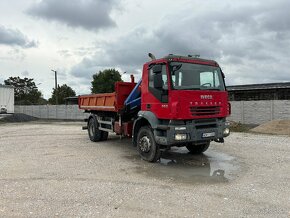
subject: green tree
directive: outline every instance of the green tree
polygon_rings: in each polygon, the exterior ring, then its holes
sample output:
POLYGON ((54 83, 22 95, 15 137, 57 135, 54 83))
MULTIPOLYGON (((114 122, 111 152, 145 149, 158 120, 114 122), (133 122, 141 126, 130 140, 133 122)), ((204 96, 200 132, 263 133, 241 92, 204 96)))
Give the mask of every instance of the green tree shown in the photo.
POLYGON ((3 80, 5 85, 9 85, 14 87, 15 103, 17 105, 23 105, 42 104, 43 102, 42 94, 38 89, 38 88, 32 78, 9 77, 7 80, 3 80))
POLYGON ((69 97, 73 97, 76 96, 76 92, 69 86, 65 84, 61 85, 63 86, 58 86, 57 90, 56 91, 54 87, 53 89, 52 96, 49 100, 50 105, 51 104, 55 104, 56 102, 56 93, 58 97, 58 104, 65 104, 65 98, 69 97))
POLYGON ((90 83, 92 84, 91 91, 93 93, 107 93, 114 92, 114 86, 115 82, 120 81, 122 81, 120 73, 117 70, 113 69, 106 69, 102 71, 98 71, 100 72, 93 75, 93 81, 90 83))

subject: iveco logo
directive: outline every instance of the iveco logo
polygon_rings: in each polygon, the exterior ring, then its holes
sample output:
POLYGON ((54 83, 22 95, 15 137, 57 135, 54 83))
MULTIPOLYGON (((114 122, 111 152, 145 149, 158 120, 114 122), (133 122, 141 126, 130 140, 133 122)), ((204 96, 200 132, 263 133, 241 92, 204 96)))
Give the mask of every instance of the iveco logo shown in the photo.
POLYGON ((213 96, 211 95, 200 95, 200 98, 203 99, 213 99, 213 96))

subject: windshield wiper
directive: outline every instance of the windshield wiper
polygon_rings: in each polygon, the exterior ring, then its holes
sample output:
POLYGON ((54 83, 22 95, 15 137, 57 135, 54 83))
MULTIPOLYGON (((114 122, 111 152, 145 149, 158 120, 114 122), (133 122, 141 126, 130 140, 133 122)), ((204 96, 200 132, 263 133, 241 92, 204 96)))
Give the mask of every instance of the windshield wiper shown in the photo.
POLYGON ((199 88, 187 88, 189 89, 185 89, 188 90, 202 90, 199 88))
POLYGON ((216 90, 220 91, 221 90, 217 88, 213 88, 207 87, 209 88, 201 88, 201 90, 216 90))
POLYGON ((172 73, 174 76, 174 74, 177 70, 181 69, 182 65, 183 64, 179 64, 175 65, 171 65, 172 69, 172 73))
POLYGON ((174 88, 177 90, 200 90, 200 88, 174 88))

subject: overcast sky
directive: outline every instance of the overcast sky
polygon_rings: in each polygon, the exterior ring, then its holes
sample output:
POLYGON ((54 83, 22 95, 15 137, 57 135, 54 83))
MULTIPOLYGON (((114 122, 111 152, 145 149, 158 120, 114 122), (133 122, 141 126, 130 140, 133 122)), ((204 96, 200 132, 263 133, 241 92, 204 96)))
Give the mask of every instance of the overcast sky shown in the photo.
POLYGON ((149 0, 145 1, 125 0, 0 0, 0 84, 10 76, 18 76, 34 78, 45 98, 50 97, 54 82, 54 75, 51 69, 57 70, 59 74, 58 81, 60 85, 66 83, 76 90, 77 94, 89 93, 91 79, 93 74, 105 68, 116 68, 122 72, 128 72, 122 76, 124 80, 129 80, 129 74, 134 73, 138 79, 141 75, 142 64, 148 60, 148 52, 154 53, 158 58, 171 53, 184 55, 191 54, 200 54, 202 58, 215 59, 221 66, 226 76, 227 85, 276 82, 283 82, 290 81, 290 0, 247 0, 243 1, 231 0, 149 0))

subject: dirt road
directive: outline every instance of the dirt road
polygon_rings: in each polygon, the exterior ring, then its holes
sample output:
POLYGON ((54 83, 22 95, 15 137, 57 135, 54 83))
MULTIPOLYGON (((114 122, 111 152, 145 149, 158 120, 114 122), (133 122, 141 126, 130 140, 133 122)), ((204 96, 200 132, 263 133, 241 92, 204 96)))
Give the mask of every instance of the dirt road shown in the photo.
POLYGON ((204 155, 194 156, 189 154, 185 148, 178 148, 163 154, 160 163, 153 164, 142 161, 128 139, 122 140, 115 136, 111 136, 107 142, 94 143, 89 140, 86 132, 81 130, 81 123, 48 123, 32 122, 23 124, 0 124, 0 217, 52 217, 56 216, 65 217, 215 217, 290 217, 290 137, 236 133, 227 138, 224 144, 213 143, 208 151, 204 155))

